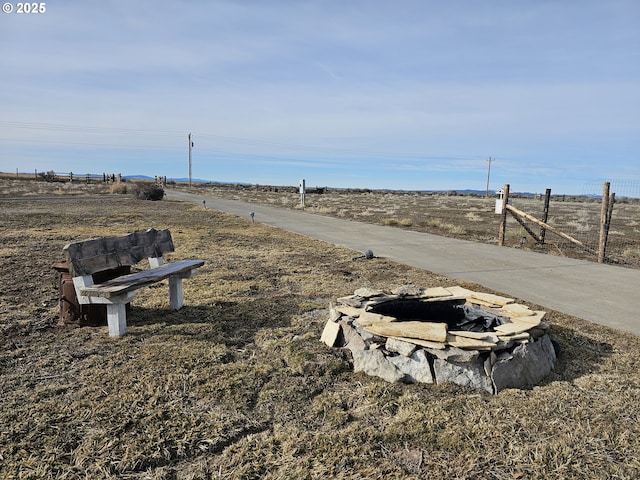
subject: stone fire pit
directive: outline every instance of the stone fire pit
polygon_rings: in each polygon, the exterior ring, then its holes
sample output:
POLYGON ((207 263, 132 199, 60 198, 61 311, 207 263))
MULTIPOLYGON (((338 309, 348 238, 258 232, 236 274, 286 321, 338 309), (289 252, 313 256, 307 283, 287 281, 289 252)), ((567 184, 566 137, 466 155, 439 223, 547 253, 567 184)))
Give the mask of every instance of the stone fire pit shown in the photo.
POLYGON ((377 376, 391 382, 455 383, 460 385, 483 389, 494 394, 506 388, 521 388, 538 384, 554 369, 557 355, 548 333, 549 325, 543 321, 545 311, 533 311, 509 298, 472 291, 458 286, 423 289, 414 285, 405 285, 388 293, 364 288, 356 290, 353 295, 340 298, 330 306, 329 318, 320 339, 331 347, 345 347, 352 351, 354 370, 377 376))

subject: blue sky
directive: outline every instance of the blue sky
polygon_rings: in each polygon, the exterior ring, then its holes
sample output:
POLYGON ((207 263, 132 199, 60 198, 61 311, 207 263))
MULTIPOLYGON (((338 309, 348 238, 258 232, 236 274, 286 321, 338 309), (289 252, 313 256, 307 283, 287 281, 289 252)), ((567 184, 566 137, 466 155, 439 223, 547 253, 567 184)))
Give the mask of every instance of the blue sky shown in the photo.
POLYGON ((0 13, 0 171, 108 172, 183 177, 188 176, 188 132, 193 133, 193 178, 295 186, 304 177, 308 185, 404 189, 485 189, 488 157, 492 157, 490 189, 509 183, 517 191, 580 193, 587 182, 640 178, 640 3, 636 0, 476 0, 418 1, 409 0, 117 1, 45 1, 45 13, 27 14, 9 13, 0 13))

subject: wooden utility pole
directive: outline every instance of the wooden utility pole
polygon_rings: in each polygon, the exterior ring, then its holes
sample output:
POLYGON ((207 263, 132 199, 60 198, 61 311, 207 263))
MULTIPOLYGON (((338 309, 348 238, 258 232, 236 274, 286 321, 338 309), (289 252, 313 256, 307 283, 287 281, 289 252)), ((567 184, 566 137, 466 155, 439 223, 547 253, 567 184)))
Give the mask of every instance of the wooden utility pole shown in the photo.
POLYGON ((501 220, 499 233, 498 246, 504 246, 505 234, 506 234, 507 212, 507 206, 509 199, 509 195, 510 185, 506 183, 503 188, 503 199, 501 215, 501 220))
POLYGON ((494 161, 491 157, 489 157, 488 162, 488 171, 486 189, 486 198, 490 197, 489 196, 489 186, 490 176, 491 162, 494 161))
POLYGON ((601 215, 601 221, 598 252, 598 263, 603 263, 606 259, 606 250, 608 239, 608 235, 611 221, 613 206, 615 202, 615 193, 610 193, 610 182, 604 182, 603 189, 601 215))
MULTIPOLYGON (((544 207, 543 211, 542 222, 546 223, 548 219, 549 208, 551 192, 551 188, 547 188, 545 194, 544 207)), ((540 245, 545 243, 546 230, 544 226, 542 226, 540 232, 539 241, 540 245)))
POLYGON ((191 133, 189 133, 188 136, 189 147, 188 148, 189 172, 189 190, 191 190, 192 184, 192 151, 193 145, 191 133))

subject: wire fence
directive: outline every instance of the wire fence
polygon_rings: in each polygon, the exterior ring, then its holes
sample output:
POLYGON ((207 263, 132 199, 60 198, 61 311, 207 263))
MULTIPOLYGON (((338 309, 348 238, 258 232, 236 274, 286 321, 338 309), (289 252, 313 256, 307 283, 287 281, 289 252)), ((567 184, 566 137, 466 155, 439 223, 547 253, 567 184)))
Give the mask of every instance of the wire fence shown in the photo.
MULTIPOLYGON (((577 258, 583 258, 596 261, 603 238, 601 233, 603 216, 603 181, 584 184, 582 195, 551 195, 547 223, 585 246, 582 247, 577 243, 546 232, 544 250, 549 253, 577 258)), ((613 200, 610 219, 607 230, 604 262, 640 268, 640 181, 632 180, 610 180, 609 198, 613 200)), ((543 202, 538 199, 514 199, 519 208, 539 219, 543 216, 543 202)), ((516 230, 523 240, 528 236, 527 228, 536 232, 541 231, 541 227, 525 220, 516 230)), ((511 220, 512 227, 515 222, 511 220)), ((539 244, 538 248, 543 249, 539 244)))
MULTIPOLYGON (((640 181, 634 180, 610 180, 610 187, 611 196, 614 201, 611 212, 611 219, 607 234, 606 256, 608 262, 626 264, 640 267, 640 181)), ((603 195, 603 183, 590 183, 584 185, 583 195, 588 198, 595 198, 595 202, 586 204, 578 213, 580 217, 577 223, 579 233, 584 232, 585 244, 598 247, 603 195)))
POLYGON ((105 173, 98 174, 92 173, 64 172, 46 171, 20 172, 17 169, 15 173, 2 173, 1 176, 5 178, 31 179, 54 182, 83 182, 88 183, 111 182, 115 182, 123 180, 121 174, 105 173))
POLYGON ((61 172, 49 171, 36 171, 30 173, 17 171, 13 173, 0 172, 0 177, 7 178, 27 179, 51 182, 61 182, 84 183, 88 184, 93 183, 118 183, 130 181, 141 182, 152 182, 164 185, 166 186, 167 180, 167 176, 157 176, 153 178, 128 178, 124 177, 119 173, 103 173, 99 174, 93 173, 61 172))

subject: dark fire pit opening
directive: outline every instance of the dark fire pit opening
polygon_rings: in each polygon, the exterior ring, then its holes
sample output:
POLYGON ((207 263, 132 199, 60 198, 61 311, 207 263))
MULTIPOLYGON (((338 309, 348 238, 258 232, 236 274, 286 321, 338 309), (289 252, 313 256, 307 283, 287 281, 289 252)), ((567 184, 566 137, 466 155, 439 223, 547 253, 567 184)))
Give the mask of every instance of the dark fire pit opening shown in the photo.
POLYGON ((497 326, 507 323, 509 319, 464 304, 466 299, 456 302, 426 302, 419 299, 400 299, 389 301, 372 306, 369 311, 378 314, 395 317, 399 321, 445 322, 449 330, 456 331, 483 332, 492 331, 497 326))

